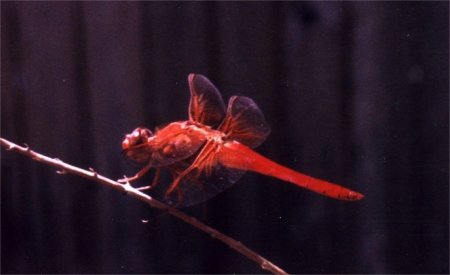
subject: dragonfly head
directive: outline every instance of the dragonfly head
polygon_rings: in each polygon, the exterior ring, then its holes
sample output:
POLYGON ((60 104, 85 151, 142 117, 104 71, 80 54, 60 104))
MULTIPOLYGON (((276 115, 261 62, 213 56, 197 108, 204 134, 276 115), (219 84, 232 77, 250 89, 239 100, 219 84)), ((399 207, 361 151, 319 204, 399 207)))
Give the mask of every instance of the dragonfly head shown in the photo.
POLYGON ((123 139, 122 145, 123 153, 129 158, 138 163, 145 163, 150 158, 148 151, 145 150, 145 146, 149 140, 153 137, 153 133, 147 128, 142 128, 138 127, 131 133, 126 135, 124 141, 123 139))
POLYGON ((146 128, 142 128, 138 127, 131 133, 126 135, 125 138, 122 143, 122 149, 126 150, 131 149, 136 146, 147 142, 149 138, 153 136, 153 134, 150 130, 146 128))

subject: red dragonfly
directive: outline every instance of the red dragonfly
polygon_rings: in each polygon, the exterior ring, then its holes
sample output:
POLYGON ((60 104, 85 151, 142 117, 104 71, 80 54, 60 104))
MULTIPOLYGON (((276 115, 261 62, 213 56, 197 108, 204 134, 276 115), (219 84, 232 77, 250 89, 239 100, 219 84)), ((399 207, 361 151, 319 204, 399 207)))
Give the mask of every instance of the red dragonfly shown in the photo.
POLYGON ((125 137, 122 143, 123 153, 134 162, 144 166, 134 177, 121 179, 121 182, 129 182, 140 178, 152 168, 156 168, 155 176, 152 183, 148 188, 159 186, 158 181, 161 168, 169 168, 174 180, 162 187, 161 195, 168 203, 179 207, 192 205, 206 200, 216 195, 236 182, 245 171, 251 171, 283 180, 332 198, 351 201, 363 199, 363 195, 339 185, 302 174, 274 162, 252 150, 263 142, 270 132, 270 128, 266 122, 263 113, 252 99, 242 96, 234 96, 230 98, 227 109, 218 90, 206 77, 196 74, 189 74, 188 79, 191 96, 189 107, 189 120, 174 122, 158 130, 154 134, 148 129, 139 127, 125 137))

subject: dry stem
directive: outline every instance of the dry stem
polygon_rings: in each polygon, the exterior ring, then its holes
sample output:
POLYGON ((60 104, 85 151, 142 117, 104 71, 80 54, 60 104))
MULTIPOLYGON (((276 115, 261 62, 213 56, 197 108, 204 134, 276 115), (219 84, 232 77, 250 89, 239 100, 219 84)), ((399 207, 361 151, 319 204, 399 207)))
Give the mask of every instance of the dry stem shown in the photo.
POLYGON ((72 174, 80 176, 112 188, 125 193, 153 207, 164 211, 191 225, 228 245, 230 247, 255 262, 259 264, 261 268, 275 274, 287 274, 285 271, 258 254, 241 243, 222 233, 217 230, 206 225, 195 218, 188 215, 175 208, 169 206, 136 189, 129 184, 122 184, 116 181, 110 179, 99 174, 91 168, 88 171, 66 163, 56 158, 51 158, 33 151, 28 146, 24 147, 20 146, 0 137, 0 144, 8 150, 17 152, 39 162, 41 162, 57 168, 57 173, 62 174, 72 174))

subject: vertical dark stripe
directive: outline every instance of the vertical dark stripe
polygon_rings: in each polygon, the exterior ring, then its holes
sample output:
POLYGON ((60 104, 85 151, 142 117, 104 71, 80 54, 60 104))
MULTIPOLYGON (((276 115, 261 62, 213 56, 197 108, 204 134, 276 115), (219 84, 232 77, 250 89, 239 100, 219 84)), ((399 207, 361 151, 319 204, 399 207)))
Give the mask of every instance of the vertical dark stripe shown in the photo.
MULTIPOLYGON (((73 60, 73 67, 75 86, 75 106, 76 116, 78 120, 76 125, 79 135, 71 141, 75 144, 73 147, 78 149, 71 152, 81 161, 77 163, 82 167, 89 167, 95 157, 95 151, 92 147, 92 134, 95 130, 92 123, 92 108, 96 108, 92 104, 92 91, 90 90, 89 79, 88 42, 87 36, 86 21, 86 16, 83 8, 84 2, 71 2, 70 9, 72 38, 73 60)), ((99 272, 103 262, 100 251, 99 246, 102 242, 102 236, 99 235, 101 231, 102 223, 100 219, 92 223, 86 224, 86 218, 80 208, 92 210, 92 216, 99 215, 98 210, 98 190, 96 186, 92 186, 89 190, 83 189, 74 189, 73 198, 79 198, 86 196, 86 192, 89 192, 88 199, 83 202, 71 200, 70 211, 70 218, 71 224, 67 226, 64 230, 70 231, 66 236, 73 236, 68 241, 67 245, 73 249, 73 255, 77 258, 72 260, 71 265, 75 266, 79 265, 78 272, 99 272), (85 249, 89 246, 90 253, 86 253, 85 249), (85 232, 89 232, 87 236, 85 232)))
POLYGON ((208 51, 207 55, 208 57, 208 61, 207 65, 209 71, 203 73, 209 73, 209 78, 216 79, 215 85, 219 87, 221 86, 220 78, 219 75, 221 71, 220 64, 221 57, 220 48, 219 17, 217 17, 221 15, 218 9, 218 5, 215 1, 211 1, 206 3, 206 18, 207 26, 205 26, 206 30, 206 40, 208 44, 208 51))
MULTIPOLYGON (((1 152, 1 182, 6 184, 1 184, 1 217, 3 222, 1 233, 1 252, 2 256, 1 269, 2 273, 21 273, 27 270, 31 270, 36 265, 37 259, 25 259, 27 253, 34 254, 37 246, 25 246, 36 241, 24 229, 33 217, 33 207, 24 195, 30 192, 28 186, 30 173, 23 171, 30 171, 32 164, 28 159, 5 152, 2 147, 1 152)), ((19 143, 29 140, 29 127, 26 104, 22 73, 23 62, 22 51, 22 28, 17 6, 19 2, 2 2, 1 7, 1 93, 1 136, 19 143)))
POLYGON ((285 5, 283 2, 276 2, 272 3, 272 19, 273 27, 271 51, 272 65, 271 71, 272 77, 271 81, 273 85, 269 90, 272 91, 271 97, 272 101, 272 109, 274 114, 276 114, 276 124, 272 125, 272 131, 278 138, 277 142, 284 145, 284 148, 290 148, 290 140, 285 132, 288 124, 288 110, 286 107, 289 99, 285 97, 286 94, 283 82, 286 75, 285 62, 284 39, 284 12, 286 12, 285 5))
POLYGON ((89 78, 88 74, 89 70, 89 63, 87 55, 87 42, 85 21, 86 23, 85 15, 83 9, 83 2, 72 2, 71 11, 72 34, 73 56, 73 60, 76 95, 76 106, 78 121, 78 127, 80 136, 78 138, 80 149, 78 152, 83 152, 83 159, 88 160, 92 160, 94 156, 90 148, 90 144, 92 143, 90 134, 96 129, 92 129, 92 114, 91 109, 96 107, 91 105, 91 93, 89 89, 89 78))
POLYGON ((1 41, 2 49, 1 53, 2 65, 2 76, 8 73, 10 75, 10 79, 2 77, 1 83, 2 89, 2 98, 1 102, 2 108, 2 118, 1 129, 2 133, 8 133, 10 138, 15 138, 19 142, 23 142, 27 140, 28 134, 27 130, 28 126, 26 108, 25 94, 23 86, 22 71, 22 63, 21 23, 18 17, 17 2, 3 2, 1 11, 2 15, 1 21, 2 29, 1 34, 2 36, 1 41), (14 116, 5 114, 4 111, 9 109, 10 107, 14 113, 14 116), (4 67, 4 62, 8 62, 8 67, 4 67), (10 104, 7 106, 4 104, 10 104))
POLYGON ((353 144, 355 144, 352 136, 353 128, 353 117, 355 113, 353 100, 354 101, 353 63, 354 43, 354 16, 352 3, 344 2, 343 5, 344 13, 342 19, 340 47, 341 53, 340 55, 341 59, 341 85, 340 89, 341 95, 341 125, 342 130, 340 139, 342 143, 342 152, 346 155, 342 159, 344 162, 343 166, 344 168, 343 182, 350 183, 352 171, 354 171, 355 155, 353 144))
MULTIPOLYGON (((151 10, 155 8, 155 3, 145 1, 139 3, 139 9, 140 23, 139 25, 140 31, 141 56, 140 61, 142 86, 141 91, 141 101, 135 103, 144 105, 144 106, 150 102, 154 102, 153 94, 150 92, 154 86, 153 83, 155 80, 155 69, 152 52, 157 41, 154 41, 154 37, 152 30, 154 29, 151 10)), ((143 107, 142 109, 147 111, 144 118, 143 116, 141 123, 144 125, 154 125, 156 121, 150 121, 151 118, 157 118, 156 108, 147 108, 143 107)))

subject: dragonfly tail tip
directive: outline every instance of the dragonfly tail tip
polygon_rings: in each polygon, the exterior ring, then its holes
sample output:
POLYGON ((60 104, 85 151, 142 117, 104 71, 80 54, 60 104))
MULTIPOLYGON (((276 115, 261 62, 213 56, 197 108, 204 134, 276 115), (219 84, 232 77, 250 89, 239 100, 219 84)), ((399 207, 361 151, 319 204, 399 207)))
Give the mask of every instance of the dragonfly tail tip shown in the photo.
POLYGON ((354 191, 350 191, 349 195, 348 193, 348 198, 351 200, 360 200, 364 198, 365 196, 362 194, 354 191))

